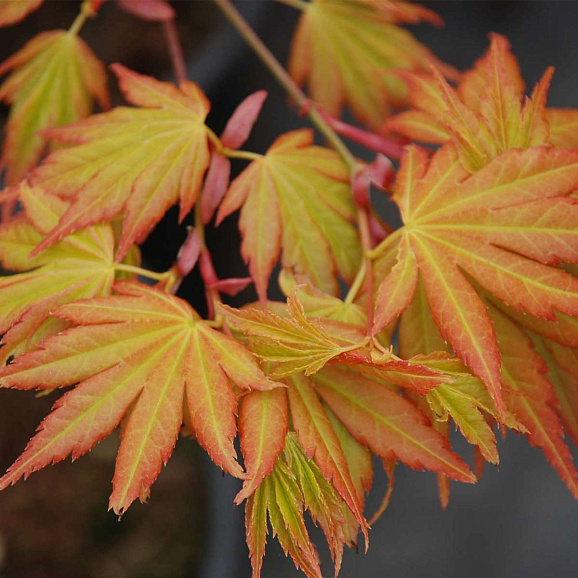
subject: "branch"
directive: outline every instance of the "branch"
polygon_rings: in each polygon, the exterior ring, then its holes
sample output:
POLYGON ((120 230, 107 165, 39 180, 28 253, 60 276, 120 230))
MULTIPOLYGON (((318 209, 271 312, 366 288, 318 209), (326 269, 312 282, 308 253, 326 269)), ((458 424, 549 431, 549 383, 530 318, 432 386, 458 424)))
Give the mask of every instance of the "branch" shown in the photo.
MULTIPOLYGON (((305 112, 311 122, 324 136, 335 151, 340 155, 347 166, 352 180, 360 168, 360 164, 331 126, 325 120, 317 108, 294 81, 289 74, 229 0, 213 0, 219 8, 241 35, 256 54, 293 99, 298 107, 305 112)), ((367 294, 367 303, 368 321, 373 319, 373 287, 372 264, 367 253, 373 249, 369 227, 369 207, 357 207, 357 218, 362 246, 364 251, 365 283, 367 294)))

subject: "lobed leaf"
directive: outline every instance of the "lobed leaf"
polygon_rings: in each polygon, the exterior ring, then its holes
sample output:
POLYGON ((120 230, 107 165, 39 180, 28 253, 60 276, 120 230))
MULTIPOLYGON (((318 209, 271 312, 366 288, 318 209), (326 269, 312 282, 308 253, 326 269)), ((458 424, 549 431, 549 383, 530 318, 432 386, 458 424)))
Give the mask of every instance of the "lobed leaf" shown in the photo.
POLYGON ((0 387, 49 390, 59 387, 79 384, 60 399, 24 452, 0 482, 0 488, 4 488, 46 465, 60 461, 70 454, 76 459, 112 431, 127 414, 115 471, 110 507, 121 515, 136 498, 146 500, 152 484, 171 454, 183 420, 183 405, 188 409, 187 421, 191 424, 197 439, 218 465, 236 477, 246 477, 237 461, 233 443, 236 433, 235 415, 238 404, 229 382, 243 389, 270 389, 277 386, 260 372, 253 357, 241 344, 207 326, 187 303, 153 288, 134 282, 116 282, 114 289, 118 295, 81 301, 57 308, 52 314, 71 323, 74 327, 41 343, 38 349, 19 357, 0 372, 0 387))
POLYGON ((294 268, 296 272, 306 274, 315 286, 327 293, 336 295, 338 291, 338 275, 350 283, 356 273, 361 252, 358 235, 354 226, 355 215, 347 168, 335 152, 313 145, 313 131, 302 129, 279 137, 263 157, 251 163, 233 182, 218 212, 217 223, 241 207, 239 225, 243 239, 241 250, 256 285, 260 300, 265 303, 269 277, 280 253, 283 267, 294 268))
MULTIPOLYGON (((16 184, 35 166, 46 151, 49 139, 44 131, 74 122, 89 115, 92 111, 94 98, 103 109, 109 107, 106 70, 90 49, 77 35, 59 30, 41 33, 26 44, 23 48, 0 65, 0 76, 12 72, 0 87, 0 99, 11 106, 7 127, 7 133, 0 162, 6 169, 6 180, 8 184, 16 184)), ((15 2, 24 6, 27 2, 15 2)))
MULTIPOLYGON (((347 103, 357 118, 375 129, 381 129, 384 120, 390 113, 392 106, 399 107, 406 101, 406 91, 402 81, 398 77, 383 73, 394 69, 426 70, 430 61, 437 61, 432 53, 415 39, 409 32, 399 27, 397 23, 427 20, 439 24, 440 20, 430 11, 405 2, 376 3, 365 0, 354 0, 346 2, 335 2, 331 0, 314 0, 305 5, 294 36, 290 56, 289 69, 294 79, 301 85, 307 80, 312 98, 319 103, 332 115, 339 117, 343 104, 347 103)), ((444 67, 445 71, 452 76, 456 73, 449 67, 444 67)))
MULTIPOLYGON (((544 147, 505 151, 469 179, 450 144, 435 154, 427 170, 423 168, 423 156, 410 149, 403 160, 394 199, 403 210, 404 226, 393 240, 385 239, 383 246, 397 247, 399 263, 414 258, 424 291, 419 298, 425 297, 441 336, 486 384, 500 413, 504 413, 500 390, 500 354, 493 324, 473 282, 477 283, 509 307, 550 323, 556 321, 559 315, 574 316, 578 315, 578 282, 574 276, 550 266, 565 261, 575 262, 574 198, 568 197, 578 183, 578 152, 574 149, 556 149, 544 147), (418 159, 417 177, 410 177, 418 159)), ((401 301, 386 299, 398 282, 394 268, 381 272, 382 284, 374 331, 381 329, 381 324, 392 320, 409 306, 410 299, 417 299, 416 273, 409 270, 406 274, 412 281, 401 301)), ((403 344, 406 338, 402 329, 399 340, 403 344)))
POLYGON ((133 242, 142 242, 167 209, 180 199, 180 221, 184 218, 193 206, 209 161, 208 132, 204 122, 209 110, 209 102, 196 84, 186 81, 179 87, 141 75, 116 64, 112 66, 125 96, 137 108, 119 107, 67 127, 52 130, 47 133, 52 139, 77 145, 53 152, 31 176, 32 183, 40 184, 51 193, 71 199, 70 207, 36 250, 35 255, 71 232, 102 221, 110 220, 123 210, 124 218, 118 253, 119 259, 124 256, 133 242))

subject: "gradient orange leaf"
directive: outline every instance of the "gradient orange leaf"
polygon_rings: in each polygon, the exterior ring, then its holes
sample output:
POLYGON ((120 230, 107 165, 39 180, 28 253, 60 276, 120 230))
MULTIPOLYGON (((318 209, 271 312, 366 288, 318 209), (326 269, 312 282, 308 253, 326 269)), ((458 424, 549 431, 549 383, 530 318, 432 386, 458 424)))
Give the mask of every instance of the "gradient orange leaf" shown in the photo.
POLYGON ((187 417, 199 442, 218 465, 236 477, 246 477, 237 461, 233 443, 236 433, 235 415, 238 404, 229 382, 243 389, 270 389, 277 386, 260 372, 253 357, 241 344, 207 326, 187 303, 153 288, 134 282, 117 282, 114 287, 118 295, 86 300, 63 306, 52 314, 71 323, 74 327, 41 343, 38 349, 19 357, 0 372, 0 386, 26 390, 35 389, 49 390, 64 386, 79 384, 60 399, 24 452, 0 482, 0 487, 4 488, 48 464, 63 460, 70 453, 74 459, 84 454, 115 429, 128 410, 133 405, 124 427, 114 478, 110 507, 121 515, 136 498, 146 499, 152 484, 171 454, 183 421, 184 399, 189 413, 187 417))
POLYGON ((415 469, 426 469, 443 473, 456 480, 474 483, 475 478, 461 458, 451 451, 448 441, 429 426, 426 417, 407 400, 380 384, 336 366, 325 368, 312 377, 318 391, 323 399, 356 439, 368 447, 383 459, 390 461, 398 460, 415 469))
POLYGON ((546 363, 535 350, 529 337, 513 322, 495 308, 491 308, 490 312, 500 340, 502 356, 502 376, 504 384, 504 399, 508 407, 528 430, 527 437, 531 444, 543 450, 550 464, 555 468, 574 496, 578 500, 578 473, 573 463, 571 452, 563 441, 563 428, 555 411, 556 399, 553 388, 547 378, 548 369, 546 363))
MULTIPOLYGON (((404 227, 384 241, 376 251, 377 255, 397 246, 402 256, 409 250, 402 242, 407 242, 414 257, 433 318, 443 338, 486 384, 500 412, 503 408, 500 392, 500 355, 493 325, 471 279, 477 282, 509 307, 547 321, 556 321, 556 314, 578 315, 578 280, 573 276, 549 265, 576 260, 575 202, 567 197, 578 185, 578 151, 574 149, 559 150, 545 147, 504 152, 468 179, 456 163, 456 156, 449 144, 435 154, 425 175, 411 187, 403 187, 406 179, 402 170, 402 182, 394 198, 403 210, 404 227)), ((388 283, 391 277, 386 276, 382 300, 386 301, 386 315, 377 310, 377 319, 391 319, 408 305, 406 300, 393 307, 395 299, 387 303, 388 283)))
POLYGON ((269 277, 281 252, 283 266, 307 275, 315 286, 329 294, 338 295, 338 275, 350 283, 356 273, 361 253, 358 235, 354 226, 355 214, 347 168, 336 153, 326 148, 313 146, 313 132, 304 128, 279 137, 264 156, 250 164, 232 184, 218 211, 217 223, 242 206, 239 225, 243 238, 241 250, 255 283, 261 301, 265 302, 269 277))
POLYGON ((36 165, 47 149, 48 136, 42 131, 74 122, 89 115, 95 98, 103 109, 109 107, 106 72, 104 67, 85 43, 76 35, 66 31, 59 30, 40 33, 15 54, 0 65, 0 76, 12 72, 0 87, 0 99, 11 106, 1 163, 6 169, 7 184, 16 184, 36 165))
POLYGON ((31 176, 32 182, 40 184, 52 193, 72 200, 70 207, 36 250, 41 251, 72 231, 107 220, 124 211, 123 227, 118 249, 119 258, 124 256, 133 242, 142 242, 167 209, 180 199, 180 220, 184 218, 193 206, 209 163, 208 130, 204 122, 209 110, 209 102, 196 84, 186 81, 179 87, 138 74, 118 64, 112 66, 120 82, 120 87, 128 101, 137 107, 119 107, 69 126, 49 131, 50 138, 76 145, 53 153, 31 176))

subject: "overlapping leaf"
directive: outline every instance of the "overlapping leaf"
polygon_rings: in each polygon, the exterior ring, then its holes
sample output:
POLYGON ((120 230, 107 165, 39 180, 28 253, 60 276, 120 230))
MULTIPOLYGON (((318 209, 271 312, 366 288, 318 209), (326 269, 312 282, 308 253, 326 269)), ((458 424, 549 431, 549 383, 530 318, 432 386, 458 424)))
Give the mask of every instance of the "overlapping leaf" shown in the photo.
POLYGON ((119 107, 67 127, 49 131, 50 138, 77 145, 52 153, 32 175, 32 183, 41 184, 50 192, 72 200, 71 206, 37 249, 42 250, 72 231, 112 218, 124 210, 123 230, 118 249, 119 258, 125 255, 132 242, 142 242, 167 209, 180 199, 180 219, 184 218, 194 204, 205 171, 209 163, 207 128, 204 123, 209 107, 208 101, 196 84, 187 81, 181 84, 180 88, 131 71, 119 65, 113 65, 125 98, 139 108, 119 107))
MULTIPOLYGON (((391 106, 400 107, 405 101, 408 92, 400 78, 386 73, 391 69, 428 70, 428 62, 436 60, 432 53, 407 31, 399 27, 396 23, 427 21, 439 24, 441 20, 434 13, 409 3, 392 1, 384 2, 374 2, 366 0, 315 0, 305 5, 294 36, 289 66, 290 71, 297 82, 303 84, 307 79, 312 98, 323 106, 332 115, 339 116, 343 104, 347 103, 355 115, 363 122, 378 130, 391 111, 391 106)), ((453 70, 438 63, 449 75, 453 70)))
POLYGON ((89 115, 95 98, 103 109, 108 107, 108 96, 106 70, 90 49, 76 34, 60 30, 39 34, 0 66, 0 75, 12 72, 0 87, 0 99, 11 106, 1 163, 5 169, 8 184, 14 184, 21 180, 37 163, 46 150, 48 139, 42 131, 74 122, 89 115))
POLYGON ((554 389, 557 404, 556 408, 567 432, 577 446, 578 444, 578 348, 565 347, 557 343, 534 334, 532 336, 535 347, 547 364, 548 370, 548 378, 554 389))
POLYGON ((364 335, 353 327, 354 343, 347 339, 332 337, 324 328, 318 319, 307 318, 301 304, 294 294, 288 299, 287 310, 288 316, 281 316, 268 310, 255 308, 240 310, 220 305, 220 310, 225 316, 230 327, 241 334, 253 352, 264 361, 272 363, 273 367, 268 371, 271 375, 282 377, 303 371, 308 375, 317 371, 330 360, 350 350, 363 346, 364 335))
POLYGON ((477 171, 503 151, 513 148, 525 148, 547 144, 569 147, 578 146, 577 132, 572 130, 578 123, 578 110, 546 109, 546 98, 553 70, 549 68, 534 90, 531 99, 524 96, 525 86, 516 60, 510 51, 510 45, 506 38, 493 33, 489 50, 475 65, 473 69, 464 74, 457 88, 453 90, 435 69, 433 74, 408 72, 401 75, 409 87, 411 109, 389 119, 386 123, 386 127, 413 140, 438 144, 446 143, 450 138, 456 143, 463 164, 471 172, 477 171))
POLYGON ((360 257, 359 237, 353 224, 355 216, 347 168, 336 153, 328 149, 313 145, 313 133, 309 130, 298 130, 279 137, 263 157, 251 163, 232 184, 219 210, 217 223, 242 206, 239 224, 243 239, 241 250, 256 284, 260 299, 265 302, 269 276, 281 252, 283 267, 294 268, 297 272, 306 274, 317 287, 328 293, 338 294, 337 276, 351 282, 357 270, 360 257))
POLYGON ((475 478, 461 458, 451 451, 448 441, 431 427, 425 416, 408 401, 390 389, 375 381, 340 366, 328 366, 311 377, 317 389, 323 399, 349 431, 353 437, 387 461, 398 460, 415 469, 427 469, 445 474, 454 479, 467 482, 474 482, 475 478))
POLYGON ((495 308, 491 308, 490 313, 500 341, 502 357, 502 375, 505 388, 504 395, 506 404, 528 430, 527 438, 531 444, 542 449, 551 465, 555 468, 561 478, 566 484, 576 499, 578 499, 578 473, 573 463, 572 454, 563 440, 564 435, 562 425, 554 409, 557 403, 555 392, 547 378, 548 366, 533 347, 531 339, 513 322, 495 308))
MULTIPOLYGON (((500 356, 494 328, 483 303, 469 280, 471 278, 510 307, 543 320, 556 320, 556 311, 572 317, 578 314, 578 282, 576 278, 553 266, 562 260, 574 262, 578 259, 577 229, 578 207, 568 195, 578 186, 578 151, 571 149, 560 150, 544 147, 506 151, 469 179, 452 145, 446 145, 434 156, 428 167, 425 155, 413 146, 409 148, 403 160, 395 187, 395 199, 401 209, 405 226, 383 243, 380 251, 385 254, 398 245, 398 264, 389 271, 383 282, 390 290, 398 284, 396 292, 416 296, 415 274, 399 275, 398 271, 412 269, 404 265, 406 260, 414 258, 433 318, 443 338, 486 384, 501 414, 504 408, 500 391, 500 356)), ((377 311, 375 331, 402 312, 409 301, 398 301, 397 310, 377 311)))
POLYGON ((272 472, 248 500, 246 506, 246 520, 247 538, 253 570, 253 578, 260 578, 268 530, 267 518, 285 553, 291 555, 296 565, 310 578, 321 578, 322 574, 317 553, 311 541, 305 524, 304 515, 305 509, 309 512, 314 522, 320 526, 326 537, 336 564, 336 573, 340 566, 342 546, 345 539, 346 523, 342 515, 343 504, 333 487, 323 476, 314 461, 307 459, 294 434, 288 434, 285 449, 272 472))
POLYGON ((107 435, 125 418, 125 424, 114 477, 110 506, 117 513, 123 513, 136 498, 146 499, 152 484, 171 454, 183 421, 183 406, 198 441, 208 452, 217 465, 237 477, 245 476, 236 459, 233 441, 236 434, 235 418, 237 402, 229 381, 243 389, 270 389, 276 386, 263 375, 252 356, 241 344, 209 327, 186 302, 136 282, 117 282, 114 288, 119 295, 82 301, 58 308, 53 314, 75 325, 72 329, 44 340, 38 349, 21 356, 0 372, 0 386, 29 390, 37 388, 45 390, 76 384, 75 388, 60 399, 24 452, 0 482, 2 489, 46 465, 62 460, 71 453, 73 458, 81 456, 107 435))
POLYGON ((0 0, 0 27, 9 26, 21 21, 32 12, 38 9, 44 0, 0 0))
POLYGON ((5 269, 20 273, 0 278, 0 333, 4 334, 0 356, 0 362, 5 363, 8 358, 29 349, 41 338, 58 331, 63 327, 63 321, 46 317, 49 312, 60 305, 82 299, 110 294, 115 274, 114 263, 114 236, 112 227, 108 224, 94 226, 72 234, 34 258, 29 259, 28 254, 43 238, 45 233, 55 225, 68 206, 66 202, 46 194, 43 190, 37 187, 31 189, 25 182, 20 188, 19 198, 25 211, 2 225, 0 229, 0 261, 5 269))

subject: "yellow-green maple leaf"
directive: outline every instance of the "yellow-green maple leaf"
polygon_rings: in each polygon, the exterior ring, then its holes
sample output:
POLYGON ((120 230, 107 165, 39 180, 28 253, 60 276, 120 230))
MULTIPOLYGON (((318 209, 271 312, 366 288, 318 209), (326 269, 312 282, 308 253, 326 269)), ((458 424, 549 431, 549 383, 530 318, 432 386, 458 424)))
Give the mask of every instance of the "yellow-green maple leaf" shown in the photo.
POLYGON ((109 220, 124 210, 123 229, 118 248, 118 258, 124 256, 133 242, 142 242, 167 209, 180 199, 180 219, 184 218, 193 206, 209 161, 208 130, 204 122, 209 110, 209 103, 197 84, 185 81, 178 87, 131 71, 118 64, 112 66, 120 81, 120 86, 128 101, 137 107, 118 107, 109 112, 96 115, 67 127, 50 131, 50 136, 60 141, 77 145, 53 152, 31 176, 32 183, 44 186, 51 193, 71 199, 71 206, 35 251, 40 251, 71 232, 95 223, 109 220))
POLYGON ((72 32, 59 30, 40 33, 19 51, 0 65, 0 75, 12 72, 0 87, 0 99, 11 106, 1 163, 6 170, 7 184, 14 184, 21 180, 38 162, 46 150, 48 139, 41 131, 74 122, 89 115, 93 107, 93 98, 97 100, 102 108, 108 108, 108 96, 106 72, 104 67, 84 41, 72 32))
POLYGON ((243 238, 241 249, 255 282, 261 301, 265 301, 269 277, 280 253, 284 267, 294 268, 297 272, 306 274, 315 286, 330 294, 338 294, 338 277, 351 282, 358 268, 361 252, 358 234, 354 225, 355 213, 347 168, 335 152, 325 148, 313 145, 313 131, 304 129, 288 133, 278 138, 263 157, 251 163, 232 184, 219 210, 218 222, 242 206, 239 225, 243 238))
POLYGON ((38 340, 61 329, 64 325, 61 320, 46 317, 50 311, 60 305, 82 299, 109 294, 115 277, 114 256, 115 239, 112 227, 108 224, 94 226, 72 234, 34 258, 28 258, 29 253, 55 224, 68 207, 66 202, 47 194, 38 187, 30 188, 25 182, 20 188, 19 198, 25 211, 0 226, 0 261, 5 269, 19 273, 0 278, 0 333, 5 333, 0 352, 0 361, 5 362, 9 357, 30 349, 38 340))
MULTIPOLYGON (((289 69, 296 81, 301 84, 307 80, 312 97, 334 116, 339 116, 343 104, 347 103, 358 118, 378 131, 391 111, 392 106, 400 107, 405 101, 407 90, 400 78, 386 73, 391 69, 427 70, 429 62, 437 62, 433 54, 407 31, 395 25, 400 22, 430 20, 437 24, 441 21, 434 13, 403 2, 390 1, 383 3, 364 0, 315 0, 303 4, 303 12, 298 24, 293 41, 289 69)), ((447 73, 452 74, 450 67, 444 67, 447 73)))

